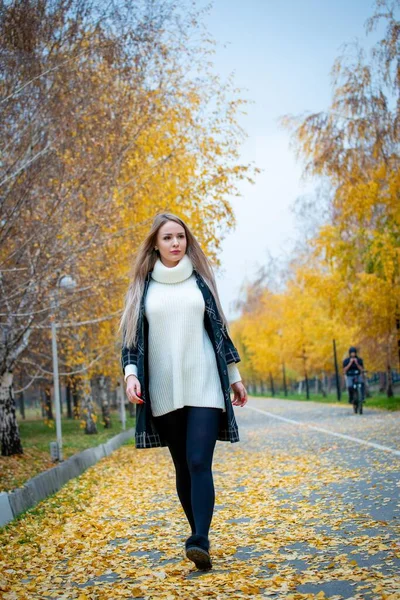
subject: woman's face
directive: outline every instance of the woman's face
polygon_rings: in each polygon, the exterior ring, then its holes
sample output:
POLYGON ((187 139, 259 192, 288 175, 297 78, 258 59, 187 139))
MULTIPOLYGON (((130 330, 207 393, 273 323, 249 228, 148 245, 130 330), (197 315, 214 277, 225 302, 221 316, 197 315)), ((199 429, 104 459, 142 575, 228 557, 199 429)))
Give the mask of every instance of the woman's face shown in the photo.
POLYGON ((174 221, 167 221, 158 229, 156 244, 159 250, 161 259, 164 264, 169 267, 176 266, 186 252, 187 242, 185 231, 183 227, 174 221))

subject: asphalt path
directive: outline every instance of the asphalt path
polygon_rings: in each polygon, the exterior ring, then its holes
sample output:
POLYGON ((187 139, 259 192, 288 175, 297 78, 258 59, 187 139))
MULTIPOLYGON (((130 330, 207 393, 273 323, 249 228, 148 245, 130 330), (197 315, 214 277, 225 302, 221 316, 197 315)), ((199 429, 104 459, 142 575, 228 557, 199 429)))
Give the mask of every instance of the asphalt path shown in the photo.
MULTIPOLYGON (((330 404, 269 398, 250 397, 246 407, 235 407, 235 413, 239 427, 242 446, 250 453, 264 450, 278 461, 287 453, 294 458, 313 457, 320 463, 314 475, 318 481, 318 470, 326 474, 324 485, 313 485, 311 472, 307 471, 302 479, 297 479, 296 490, 285 484, 285 477, 280 478, 281 485, 275 488, 274 496, 282 500, 281 506, 296 512, 298 502, 305 498, 310 507, 310 533, 323 533, 325 542, 317 549, 309 539, 301 539, 293 544, 280 547, 283 552, 291 548, 297 551, 297 557, 290 564, 304 575, 318 556, 320 568, 339 556, 352 565, 362 581, 357 582, 352 578, 329 576, 329 570, 320 569, 321 581, 301 584, 297 588, 298 592, 317 594, 322 591, 329 597, 373 599, 382 597, 379 585, 365 581, 371 574, 376 580, 387 581, 395 577, 387 597, 400 598, 400 506, 399 502, 400 480, 400 411, 392 412, 371 408, 365 403, 363 415, 355 414, 346 399, 342 404, 330 404), (313 520, 313 505, 319 508, 313 520), (329 482, 329 471, 333 476, 329 482)), ((286 471, 283 463, 281 475, 286 471)), ((292 472, 287 471, 288 480, 292 472)), ((310 580, 314 579, 310 571, 310 580)))
POLYGON ((347 402, 332 404, 251 397, 244 407, 234 406, 240 437, 240 443, 218 442, 215 449, 213 466, 216 500, 210 535, 213 568, 206 572, 199 571, 184 555, 184 542, 190 532, 176 493, 174 468, 168 448, 137 449, 132 445, 125 445, 89 469, 13 524, 3 536, 3 553, 0 557, 0 598, 30 600, 53 598, 60 600, 102 600, 137 599, 146 600, 263 599, 400 600, 400 509, 399 505, 400 443, 400 412, 389 412, 370 408, 367 401, 363 415, 355 415, 347 402))
MULTIPOLYGON (((354 414, 351 406, 346 400, 339 404, 328 404, 309 401, 303 401, 283 400, 271 398, 252 398, 246 407, 266 418, 278 420, 322 432, 328 436, 335 436, 344 439, 348 438, 362 446, 369 446, 384 450, 400 457, 400 411, 391 412, 368 407, 367 402, 364 406, 364 411, 362 415, 354 414)), ((247 427, 247 419, 242 424, 247 427)), ((258 419, 252 422, 255 427, 258 419)))

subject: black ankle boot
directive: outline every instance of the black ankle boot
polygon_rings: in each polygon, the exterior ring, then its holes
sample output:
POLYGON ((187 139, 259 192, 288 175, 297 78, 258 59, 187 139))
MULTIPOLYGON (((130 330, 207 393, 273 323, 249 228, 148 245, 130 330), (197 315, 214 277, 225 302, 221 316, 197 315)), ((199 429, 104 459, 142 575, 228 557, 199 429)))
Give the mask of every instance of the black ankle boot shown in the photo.
POLYGON ((210 547, 210 543, 208 538, 202 535, 198 534, 193 534, 186 540, 185 545, 186 557, 191 560, 195 563, 197 568, 204 570, 211 569, 212 565, 209 552, 210 547))

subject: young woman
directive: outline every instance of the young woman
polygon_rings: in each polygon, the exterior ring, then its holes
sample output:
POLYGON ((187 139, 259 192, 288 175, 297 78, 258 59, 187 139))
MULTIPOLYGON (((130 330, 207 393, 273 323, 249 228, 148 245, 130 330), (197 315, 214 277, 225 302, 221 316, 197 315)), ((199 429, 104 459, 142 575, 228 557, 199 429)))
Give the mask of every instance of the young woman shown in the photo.
POLYGON ((238 429, 232 405, 244 406, 247 401, 247 393, 236 365, 241 359, 229 335, 227 321, 221 306, 211 265, 196 239, 182 219, 170 213, 156 214, 149 233, 141 244, 132 267, 131 280, 127 293, 119 330, 123 332, 122 341, 121 364, 127 386, 126 391, 129 401, 136 404, 136 423, 135 440, 137 448, 168 446, 175 468, 177 494, 191 528, 191 534, 185 544, 186 555, 200 569, 211 569, 209 531, 214 510, 215 494, 212 471, 212 462, 216 440, 239 442, 238 429), (235 395, 231 401, 230 387, 235 395))

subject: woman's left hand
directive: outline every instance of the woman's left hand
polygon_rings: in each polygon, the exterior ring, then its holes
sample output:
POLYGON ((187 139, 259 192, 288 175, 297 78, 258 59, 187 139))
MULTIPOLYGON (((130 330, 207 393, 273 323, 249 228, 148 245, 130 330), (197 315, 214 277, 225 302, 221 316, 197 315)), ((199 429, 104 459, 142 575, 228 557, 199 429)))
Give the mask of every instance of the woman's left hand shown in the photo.
POLYGON ((247 393, 246 389, 243 384, 241 380, 232 384, 231 383, 231 387, 234 392, 234 397, 231 404, 235 405, 244 406, 246 403, 248 398, 247 397, 247 393))

